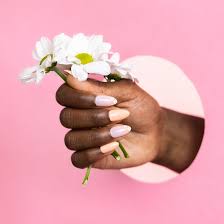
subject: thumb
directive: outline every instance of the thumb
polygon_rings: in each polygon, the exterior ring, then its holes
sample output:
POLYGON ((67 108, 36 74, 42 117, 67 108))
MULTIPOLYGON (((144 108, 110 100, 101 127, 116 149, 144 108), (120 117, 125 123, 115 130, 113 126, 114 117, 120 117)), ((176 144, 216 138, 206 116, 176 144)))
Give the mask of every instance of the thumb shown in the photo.
POLYGON ((122 80, 115 82, 103 82, 95 80, 89 79, 85 81, 80 81, 69 74, 67 77, 67 84, 74 89, 87 92, 94 95, 106 95, 115 97, 119 102, 128 100, 134 97, 134 94, 133 87, 137 85, 132 81, 130 80, 122 80))

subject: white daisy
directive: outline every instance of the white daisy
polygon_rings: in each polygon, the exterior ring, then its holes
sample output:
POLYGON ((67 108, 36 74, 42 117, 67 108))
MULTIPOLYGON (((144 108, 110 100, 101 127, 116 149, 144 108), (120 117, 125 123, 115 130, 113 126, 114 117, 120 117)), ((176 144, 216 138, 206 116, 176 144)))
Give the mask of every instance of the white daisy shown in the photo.
POLYGON ((131 79, 131 80, 135 81, 135 79, 130 73, 131 69, 129 65, 122 63, 120 63, 120 54, 117 52, 111 55, 110 59, 105 60, 110 64, 111 70, 111 74, 115 74, 118 75, 122 78, 127 79, 131 79))
POLYGON ((38 65, 25 69, 20 75, 20 77, 21 81, 26 83, 33 82, 38 83, 44 78, 45 74, 49 72, 49 68, 55 63, 56 65, 56 61, 63 64, 65 60, 65 50, 71 38, 68 36, 62 33, 54 37, 53 41, 52 41, 46 37, 41 37, 39 41, 36 42, 35 48, 33 52, 33 58, 38 61, 38 65))
POLYGON ((103 36, 99 35, 93 35, 89 37, 81 33, 74 35, 68 46, 67 51, 67 61, 72 64, 71 68, 71 72, 74 77, 81 81, 85 81, 88 77, 88 73, 93 73, 105 76, 109 75, 111 70, 109 64, 105 60, 112 46, 108 43, 103 42, 103 36))

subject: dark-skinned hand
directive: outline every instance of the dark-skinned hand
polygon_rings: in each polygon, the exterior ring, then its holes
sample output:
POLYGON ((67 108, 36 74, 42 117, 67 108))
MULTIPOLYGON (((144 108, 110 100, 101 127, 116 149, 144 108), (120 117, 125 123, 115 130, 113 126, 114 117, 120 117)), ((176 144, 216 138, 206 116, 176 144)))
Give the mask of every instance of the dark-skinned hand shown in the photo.
POLYGON ((200 146, 203 134, 204 126, 204 120, 200 118, 179 113, 160 107, 157 101, 146 92, 138 85, 130 80, 123 80, 115 82, 101 82, 93 80, 89 80, 81 82, 69 75, 67 77, 67 83, 62 85, 57 91, 56 96, 58 103, 65 107, 61 112, 60 117, 60 121, 64 127, 71 129, 65 136, 65 144, 69 149, 75 151, 72 155, 72 163, 79 168, 83 168, 91 165, 96 168, 107 169, 118 169, 136 166, 149 162, 154 162, 158 164, 163 165, 175 171, 180 172, 188 167, 195 157, 200 146), (122 155, 118 145, 119 140, 131 156, 127 159, 123 157, 119 162, 110 155, 115 149, 122 155))

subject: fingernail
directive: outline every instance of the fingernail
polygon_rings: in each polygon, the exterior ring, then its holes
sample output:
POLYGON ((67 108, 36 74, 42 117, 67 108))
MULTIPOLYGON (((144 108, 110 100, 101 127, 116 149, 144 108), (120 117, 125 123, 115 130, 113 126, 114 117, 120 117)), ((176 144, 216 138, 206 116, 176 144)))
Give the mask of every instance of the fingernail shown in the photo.
POLYGON ((116 104, 117 102, 117 101, 114 97, 110 96, 101 95, 97 96, 96 95, 95 102, 96 106, 111 106, 116 104))
POLYGON ((128 110, 122 109, 116 109, 114 110, 110 110, 109 113, 109 119, 112 121, 118 121, 124 119, 128 117, 130 113, 128 110))
POLYGON ((100 147, 100 149, 102 153, 107 153, 115 150, 119 145, 119 143, 117 142, 111 142, 113 143, 109 143, 104 145, 100 147))
POLYGON ((127 125, 117 125, 110 129, 110 133, 113 138, 114 138, 126 135, 127 134, 131 131, 131 127, 127 125))

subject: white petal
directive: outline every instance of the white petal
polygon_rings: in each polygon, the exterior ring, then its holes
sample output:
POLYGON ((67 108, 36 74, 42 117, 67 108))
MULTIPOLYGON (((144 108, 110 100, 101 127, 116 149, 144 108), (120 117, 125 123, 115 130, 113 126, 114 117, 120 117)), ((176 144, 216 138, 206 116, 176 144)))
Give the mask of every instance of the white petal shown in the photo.
POLYGON ((116 68, 116 70, 122 77, 127 75, 128 72, 124 69, 118 68, 116 68))
POLYGON ((65 52, 61 51, 59 51, 56 53, 55 54, 54 60, 57 61, 58 64, 68 65, 73 63, 71 62, 68 60, 67 61, 67 56, 65 52))
POLYGON ((36 44, 35 52, 36 52, 37 57, 41 58, 40 59, 44 57, 45 56, 46 56, 44 53, 42 46, 40 41, 37 41, 36 44))
POLYGON ((47 54, 51 54, 53 51, 53 45, 51 41, 51 40, 46 37, 41 37, 40 42, 42 46, 43 51, 46 57, 47 54))
POLYGON ((111 44, 106 42, 104 42, 101 47, 101 51, 104 52, 109 53, 109 52, 111 48, 111 44))
POLYGON ((34 67, 31 67, 24 69, 21 73, 19 77, 20 80, 24 83, 34 82, 36 79, 36 73, 35 73, 38 67, 36 66, 32 66, 34 67))
POLYGON ((35 49, 32 53, 33 58, 36 60, 40 61, 41 59, 38 55, 35 49))
POLYGON ((133 81, 138 83, 138 80, 132 75, 128 72, 124 75, 120 74, 121 76, 121 78, 125 79, 129 79, 133 81))
POLYGON ((81 63, 80 59, 77 58, 73 55, 69 55, 67 58, 68 61, 72 63, 81 64, 81 63))
POLYGON ((64 48, 68 45, 72 38, 67 35, 63 34, 65 33, 60 33, 62 34, 56 35, 53 39, 53 43, 55 48, 64 48))
POLYGON ((75 56, 76 54, 81 53, 88 53, 88 40, 87 36, 83 35, 85 34, 80 33, 78 34, 73 36, 73 37, 70 44, 69 45, 68 50, 68 54, 73 55, 75 56))
POLYGON ((120 60, 120 54, 117 52, 115 53, 111 56, 110 61, 115 64, 118 64, 120 60))
POLYGON ((128 71, 131 71, 131 66, 129 64, 121 63, 123 64, 119 64, 119 67, 122 69, 124 69, 128 71))
POLYGON ((85 71, 88 73, 93 73, 105 76, 109 75, 111 71, 110 67, 108 63, 103 61, 95 61, 97 62, 93 62, 86 64, 83 66, 85 71))
POLYGON ((51 42, 48 38, 44 37, 41 37, 40 41, 37 41, 36 44, 35 52, 35 56, 37 56, 37 58, 41 59, 47 55, 47 54, 51 54, 53 50, 53 47, 51 42))
POLYGON ((97 59, 100 60, 107 61, 109 57, 110 56, 106 53, 101 53, 103 54, 99 55, 97 59))
POLYGON ((67 59, 68 52, 68 48, 70 43, 72 39, 72 38, 68 36, 63 33, 60 34, 54 37, 53 41, 54 49, 54 59, 60 64, 71 64, 67 59))
POLYGON ((88 48, 88 52, 89 50, 90 54, 94 54, 96 51, 100 46, 103 42, 103 36, 101 35, 93 35, 89 37, 88 48))
POLYGON ((36 84, 39 84, 40 82, 43 78, 45 74, 45 71, 44 70, 40 68, 40 70, 39 68, 36 72, 36 84))
POLYGON ((111 48, 111 44, 109 43, 101 43, 97 48, 92 54, 95 59, 96 60, 100 60, 102 57, 103 55, 105 59, 106 54, 107 56, 111 48))
POLYGON ((84 66, 80 65, 73 64, 71 68, 72 75, 80 81, 84 81, 87 80, 88 76, 88 73, 84 71, 83 67, 84 66))

